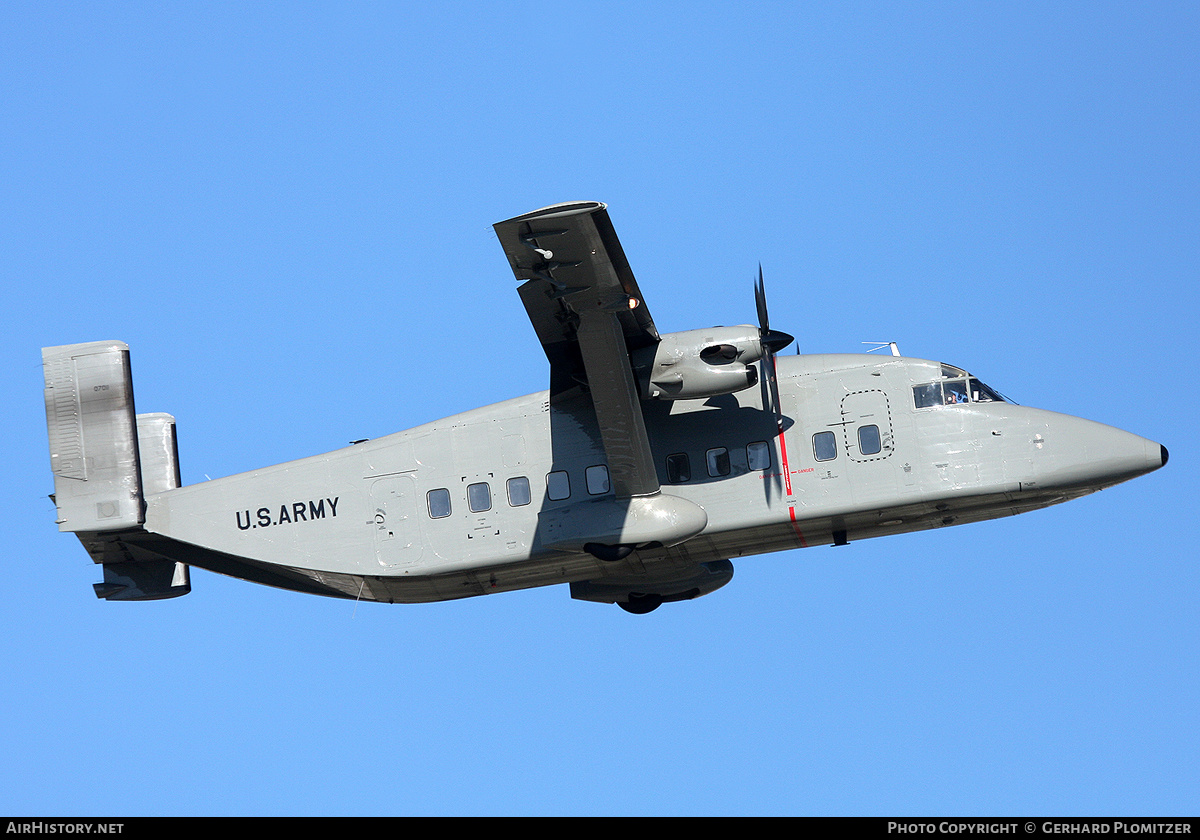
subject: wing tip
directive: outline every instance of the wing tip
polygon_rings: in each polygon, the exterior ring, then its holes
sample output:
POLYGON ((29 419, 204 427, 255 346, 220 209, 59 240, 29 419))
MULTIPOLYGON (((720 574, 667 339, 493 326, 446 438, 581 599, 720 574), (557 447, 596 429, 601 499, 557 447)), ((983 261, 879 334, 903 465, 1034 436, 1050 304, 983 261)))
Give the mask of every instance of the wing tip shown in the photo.
POLYGON ((581 214, 590 214, 607 209, 603 202, 591 201, 570 201, 554 204, 496 223, 500 225, 530 221, 534 219, 546 219, 581 214))

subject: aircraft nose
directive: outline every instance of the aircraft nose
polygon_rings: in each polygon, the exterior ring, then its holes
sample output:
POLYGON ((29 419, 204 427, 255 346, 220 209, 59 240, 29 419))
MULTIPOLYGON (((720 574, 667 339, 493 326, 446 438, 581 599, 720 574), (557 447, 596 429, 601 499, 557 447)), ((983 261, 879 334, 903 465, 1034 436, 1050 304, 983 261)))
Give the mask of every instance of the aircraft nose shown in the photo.
POLYGON ((1111 427, 1103 427, 1107 433, 1098 436, 1097 440, 1089 441, 1087 448, 1087 457, 1116 482, 1130 479, 1157 470, 1166 464, 1167 452, 1164 446, 1151 440, 1111 427))
POLYGON ((1168 452, 1165 446, 1150 440, 1143 438, 1144 443, 1146 472, 1151 472, 1165 466, 1169 456, 1168 452))
MULTIPOLYGON (((1045 425, 1045 458, 1034 457, 1053 475, 1052 484, 1081 484, 1099 489, 1132 479, 1161 468, 1169 460, 1166 447, 1156 442, 1117 428, 1078 418, 1060 416, 1045 425), (1058 445, 1052 445, 1052 435, 1058 445)), ((1044 448, 1039 434, 1034 436, 1035 449, 1044 448)))

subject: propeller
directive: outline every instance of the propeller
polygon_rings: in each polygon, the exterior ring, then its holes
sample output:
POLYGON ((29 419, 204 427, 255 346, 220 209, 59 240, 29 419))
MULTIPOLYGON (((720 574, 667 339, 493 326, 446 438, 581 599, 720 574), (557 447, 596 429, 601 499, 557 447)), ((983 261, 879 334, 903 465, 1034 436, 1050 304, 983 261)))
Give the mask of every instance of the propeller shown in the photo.
POLYGON ((760 262, 757 281, 755 287, 756 304, 759 321, 759 340, 763 349, 762 366, 767 381, 772 410, 775 414, 778 428, 782 429, 783 421, 776 371, 775 354, 793 341, 794 337, 785 332, 770 330, 762 267, 760 262))

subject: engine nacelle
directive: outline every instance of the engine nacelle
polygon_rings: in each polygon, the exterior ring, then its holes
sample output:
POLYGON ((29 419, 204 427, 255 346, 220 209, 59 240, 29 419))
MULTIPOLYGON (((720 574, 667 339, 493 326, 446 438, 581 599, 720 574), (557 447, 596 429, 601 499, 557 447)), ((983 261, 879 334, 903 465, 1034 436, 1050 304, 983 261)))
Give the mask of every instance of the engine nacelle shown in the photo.
POLYGON ((658 344, 633 352, 632 359, 643 398, 668 400, 685 399, 700 399, 737 392, 758 384, 758 374, 752 363, 762 358, 764 352, 758 328, 748 325, 671 333, 662 337, 658 344))

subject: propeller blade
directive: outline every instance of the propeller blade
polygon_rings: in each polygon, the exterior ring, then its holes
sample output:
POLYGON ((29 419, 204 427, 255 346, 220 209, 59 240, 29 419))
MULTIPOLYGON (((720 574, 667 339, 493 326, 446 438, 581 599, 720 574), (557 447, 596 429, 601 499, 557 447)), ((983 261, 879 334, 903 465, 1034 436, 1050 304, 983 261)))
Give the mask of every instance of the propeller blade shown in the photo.
POLYGON ((766 300, 763 270, 760 262, 758 276, 755 286, 755 295, 760 331, 760 342, 768 355, 778 352, 795 340, 793 336, 781 331, 771 330, 769 324, 769 316, 766 300))
POLYGON ((758 278, 755 287, 755 295, 760 331, 764 333, 769 331, 769 321, 765 294, 765 290, 762 267, 760 262, 759 267, 758 278))
POLYGON ((763 366, 766 371, 771 401, 771 406, 776 418, 777 427, 782 431, 783 423, 781 403, 776 371, 776 366, 774 353, 768 353, 763 360, 763 366))
POLYGON ((770 330, 769 317, 766 300, 763 270, 760 262, 757 281, 755 285, 755 297, 760 329, 759 340, 763 350, 762 369, 767 382, 769 397, 771 402, 770 409, 775 414, 777 425, 782 430, 783 420, 776 370, 775 354, 793 341, 795 337, 781 331, 770 330))

